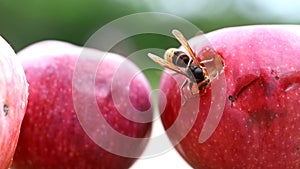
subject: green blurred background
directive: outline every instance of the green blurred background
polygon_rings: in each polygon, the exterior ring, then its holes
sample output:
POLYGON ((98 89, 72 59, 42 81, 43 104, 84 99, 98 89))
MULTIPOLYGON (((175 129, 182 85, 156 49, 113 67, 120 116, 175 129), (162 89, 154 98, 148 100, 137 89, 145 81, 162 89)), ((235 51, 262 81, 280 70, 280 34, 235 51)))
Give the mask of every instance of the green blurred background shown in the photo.
MULTIPOLYGON (((52 39, 62 40, 79 45, 83 45, 92 34, 104 25, 116 19, 126 15, 141 12, 163 12, 173 14, 188 20, 205 32, 207 32, 225 27, 255 24, 300 24, 300 1, 294 0, 270 0, 266 1, 256 0, 174 0, 91 0, 28 0, 24 1, 8 0, 0 0, 0 33, 12 46, 17 52, 28 45, 41 40, 52 39)), ((170 47, 176 47, 179 45, 174 39, 163 37, 157 38, 153 38, 149 35, 135 37, 130 40, 131 45, 126 45, 126 41, 118 48, 113 49, 114 52, 126 55, 134 51, 145 48, 157 48, 166 49, 170 47), (125 48, 133 48, 129 50, 125 48)), ((157 79, 156 77, 151 79, 157 79)))

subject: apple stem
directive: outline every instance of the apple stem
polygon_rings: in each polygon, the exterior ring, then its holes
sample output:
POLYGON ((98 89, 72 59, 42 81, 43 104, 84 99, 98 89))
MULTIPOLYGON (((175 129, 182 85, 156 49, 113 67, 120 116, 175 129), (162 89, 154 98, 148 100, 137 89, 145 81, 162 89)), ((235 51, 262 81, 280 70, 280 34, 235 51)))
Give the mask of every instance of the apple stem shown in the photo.
POLYGON ((8 110, 8 105, 4 104, 3 108, 4 116, 7 116, 8 112, 9 108, 8 110))

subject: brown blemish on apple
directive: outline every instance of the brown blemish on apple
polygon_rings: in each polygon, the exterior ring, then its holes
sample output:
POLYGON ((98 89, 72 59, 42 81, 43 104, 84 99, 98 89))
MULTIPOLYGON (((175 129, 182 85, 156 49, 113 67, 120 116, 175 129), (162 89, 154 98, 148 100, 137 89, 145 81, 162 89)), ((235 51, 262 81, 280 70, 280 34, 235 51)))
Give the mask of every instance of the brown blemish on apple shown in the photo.
POLYGON ((228 98, 231 102, 234 102, 235 101, 235 97, 231 95, 229 95, 228 98))
POLYGON ((233 107, 234 106, 235 98, 233 95, 229 95, 228 98, 231 103, 231 107, 233 107))
MULTIPOLYGON (((252 122, 247 124, 251 124, 255 123, 259 125, 261 127, 270 128, 271 125, 273 120, 279 116, 281 116, 277 114, 275 110, 267 110, 262 113, 254 111, 253 112, 249 112, 249 121, 250 119, 249 123, 250 121, 252 122)), ((281 113, 281 115, 282 117, 284 113, 281 113)))
POLYGON ((274 75, 274 79, 277 80, 279 80, 280 79, 278 75, 278 72, 276 70, 272 69, 271 72, 272 75, 274 75))
POLYGON ((285 116, 287 113, 279 108, 273 108, 266 106, 271 104, 274 98, 274 94, 283 89, 280 87, 280 83, 283 78, 280 78, 280 80, 277 80, 272 77, 264 70, 260 70, 260 76, 252 75, 246 75, 241 77, 237 79, 237 86, 232 95, 227 98, 232 102, 232 108, 233 104, 241 111, 248 114, 249 122, 246 124, 251 125, 256 124, 261 127, 268 128, 271 126, 272 122, 276 118, 285 116))
POLYGON ((296 150, 299 151, 300 151, 300 147, 297 147, 296 150))
POLYGON ((7 116, 8 114, 8 109, 9 111, 8 106, 7 104, 4 104, 3 107, 4 116, 7 116))

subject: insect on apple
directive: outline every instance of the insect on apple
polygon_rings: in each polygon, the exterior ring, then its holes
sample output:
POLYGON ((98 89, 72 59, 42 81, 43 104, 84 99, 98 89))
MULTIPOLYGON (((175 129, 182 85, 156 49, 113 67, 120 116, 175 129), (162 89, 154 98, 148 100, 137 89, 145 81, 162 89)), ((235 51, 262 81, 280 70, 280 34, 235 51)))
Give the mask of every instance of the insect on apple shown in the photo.
POLYGON ((213 80, 217 78, 219 74, 223 72, 224 66, 224 62, 220 55, 215 52, 212 47, 205 47, 201 52, 200 58, 204 58, 199 61, 196 56, 194 52, 189 44, 186 39, 180 31, 173 29, 172 33, 181 44, 185 48, 189 55, 188 55, 183 51, 173 48, 168 49, 165 53, 163 59, 158 56, 148 52, 148 56, 155 62, 164 67, 172 70, 187 77, 181 86, 181 91, 188 83, 188 90, 194 95, 201 93, 205 93, 205 90, 213 80))

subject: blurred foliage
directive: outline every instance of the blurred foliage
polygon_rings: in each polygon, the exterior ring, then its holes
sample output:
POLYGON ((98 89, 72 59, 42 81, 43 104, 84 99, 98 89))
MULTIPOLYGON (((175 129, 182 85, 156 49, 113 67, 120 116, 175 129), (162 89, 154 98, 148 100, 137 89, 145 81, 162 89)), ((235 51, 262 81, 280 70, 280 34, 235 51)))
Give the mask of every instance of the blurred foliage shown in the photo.
POLYGON ((17 51, 34 42, 49 39, 55 39, 62 40, 81 45, 87 40, 89 36, 106 23, 123 16, 137 11, 128 5, 123 4, 120 6, 109 0, 102 1, 96 0, 85 0, 87 1, 75 0, 28 0, 24 1, 0 1, 0 18, 1 22, 0 31, 1 35, 5 37, 9 41, 16 51, 17 51))
MULTIPOLYGON (((288 15, 291 10, 287 7, 282 11, 279 7, 270 9, 278 0, 271 0, 275 2, 270 5, 257 0, 229 0, 225 1, 221 0, 189 0, 185 1, 179 0, 168 1, 160 0, 128 0, 124 1, 120 0, 30 0, 23 1, 9 0, 2 0, 0 3, 0 35, 4 37, 13 47, 17 52, 28 45, 41 40, 52 39, 62 40, 82 46, 93 33, 104 25, 116 19, 126 15, 141 12, 164 12, 173 14, 185 18, 197 26, 205 32, 207 32, 225 27, 241 25, 258 24, 285 23, 290 23, 295 24, 299 23, 300 18, 292 18, 292 16, 300 16, 294 13, 288 15)), ((139 49, 150 48, 159 48, 164 49, 180 45, 173 39, 161 36, 140 35, 132 38, 130 41, 123 41, 116 46, 119 46, 111 50, 124 55, 139 49), (133 43, 132 49, 125 51, 120 50, 128 47, 127 43, 133 43)), ((155 76, 151 79, 157 79, 155 76)))
MULTIPOLYGON (((34 42, 47 39, 55 39, 62 40, 81 45, 98 29, 107 23, 123 16, 134 13, 151 11, 164 12, 168 12, 180 15, 180 11, 196 11, 188 16, 183 16, 205 32, 210 31, 224 27, 240 25, 267 23, 285 23, 278 19, 269 17, 259 16, 256 20, 242 13, 237 8, 237 2, 233 0, 224 1, 218 0, 207 1, 207 5, 203 7, 203 2, 199 1, 168 1, 167 5, 174 8, 175 12, 166 10, 162 6, 167 3, 162 4, 157 1, 141 1, 101 0, 87 0, 83 1, 79 0, 36 0, 16 1, 12 0, 8 1, 0 1, 0 34, 6 38, 17 51, 34 42), (226 6, 228 8, 218 13, 216 11, 222 6, 226 6), (195 7, 199 6, 199 11, 188 9, 191 5, 195 7), (186 6, 179 6, 183 3, 190 4, 186 6)), ((144 40, 144 37, 137 40, 137 46, 146 47, 151 44, 151 40, 144 40)), ((250 4, 246 9, 251 12, 255 13, 256 6, 250 4)), ((168 44, 171 40, 160 40, 161 45, 168 44)), ((242 2, 247 4, 247 1, 242 2)), ((156 42, 157 46, 160 44, 156 42)))

